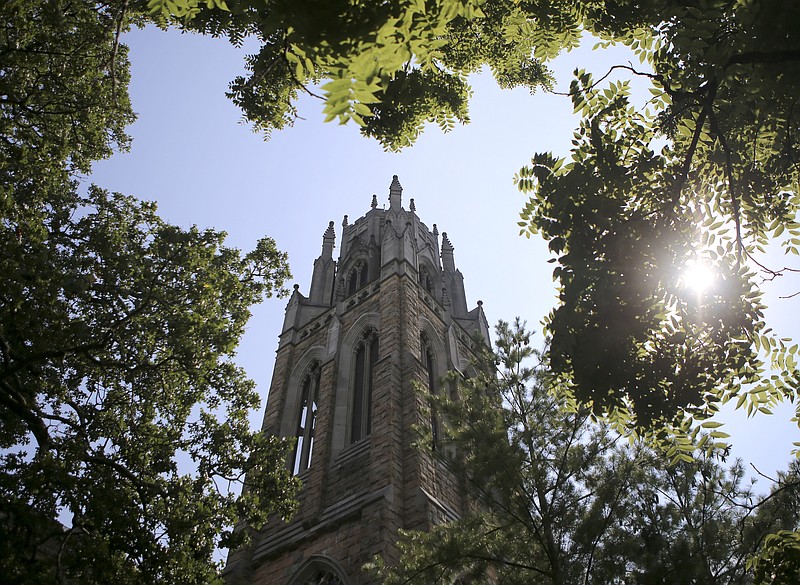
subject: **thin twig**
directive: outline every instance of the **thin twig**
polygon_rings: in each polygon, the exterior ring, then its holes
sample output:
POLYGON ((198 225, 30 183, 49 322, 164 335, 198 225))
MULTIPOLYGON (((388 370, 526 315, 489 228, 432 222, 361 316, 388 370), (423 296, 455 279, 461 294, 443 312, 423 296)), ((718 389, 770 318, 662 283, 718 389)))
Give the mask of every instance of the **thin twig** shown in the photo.
MULTIPOLYGON (((608 72, 586 88, 589 90, 593 89, 609 77, 614 70, 619 69, 627 70, 635 75, 649 78, 657 81, 663 84, 663 77, 657 74, 647 73, 636 70, 630 63, 627 65, 614 65, 607 71, 608 72)), ((568 97, 573 96, 572 92, 564 92, 552 91, 551 94, 568 97)))

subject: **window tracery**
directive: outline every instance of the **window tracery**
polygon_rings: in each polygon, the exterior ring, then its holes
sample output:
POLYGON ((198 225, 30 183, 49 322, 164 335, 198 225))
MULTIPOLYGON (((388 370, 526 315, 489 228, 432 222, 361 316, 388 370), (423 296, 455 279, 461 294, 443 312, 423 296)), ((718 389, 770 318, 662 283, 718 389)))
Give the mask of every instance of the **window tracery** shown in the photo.
POLYGON ((315 428, 320 379, 320 365, 316 361, 310 368, 303 380, 301 387, 301 397, 295 435, 296 441, 292 463, 292 473, 297 475, 310 467, 313 454, 315 428))
POLYGON ((301 584, 304 585, 344 585, 342 580, 333 572, 329 570, 320 570, 301 584))
POLYGON ((376 331, 371 328, 366 331, 361 341, 356 347, 354 359, 352 404, 351 417, 350 442, 354 443, 361 440, 371 434, 371 418, 374 370, 374 366, 378 359, 378 341, 376 331))
POLYGON ((305 562, 289 582, 290 585, 348 585, 349 582, 341 566, 332 559, 322 556, 314 555, 305 562))
POLYGON ((419 268, 419 282, 424 289, 430 294, 433 294, 434 288, 434 282, 429 270, 425 266, 419 268))

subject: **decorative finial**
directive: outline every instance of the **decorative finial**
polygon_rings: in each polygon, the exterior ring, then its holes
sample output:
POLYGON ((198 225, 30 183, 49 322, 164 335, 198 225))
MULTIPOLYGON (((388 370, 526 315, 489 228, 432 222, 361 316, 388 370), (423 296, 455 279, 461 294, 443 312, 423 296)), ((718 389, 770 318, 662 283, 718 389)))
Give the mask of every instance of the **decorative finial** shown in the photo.
POLYGON ((410 201, 410 211, 414 212, 416 211, 415 202, 414 198, 411 198, 410 201))
POLYGON ((482 308, 483 302, 482 300, 478 300, 477 303, 477 304, 480 308, 481 306, 482 308))
POLYGON ((342 223, 343 228, 348 226, 348 215, 344 215, 342 223))
POLYGON ((435 224, 433 224, 433 235, 437 238, 439 234, 437 225, 435 224))
POLYGON ((293 285, 294 291, 298 291, 299 289, 299 284, 296 283, 293 285))
POLYGON ((453 256, 454 249, 445 231, 442 234, 441 251, 442 267, 445 273, 455 273, 454 254, 453 256))
POLYGON ((373 209, 377 208, 378 204, 377 198, 376 194, 373 194, 372 197, 371 208, 373 209))
POLYGON ((448 251, 452 252, 454 248, 453 247, 448 237, 446 232, 442 232, 442 250, 444 251, 448 251))
POLYGON ((322 257, 328 259, 332 257, 332 252, 335 245, 335 239, 336 239, 334 227, 334 222, 330 221, 326 230, 323 236, 322 257))

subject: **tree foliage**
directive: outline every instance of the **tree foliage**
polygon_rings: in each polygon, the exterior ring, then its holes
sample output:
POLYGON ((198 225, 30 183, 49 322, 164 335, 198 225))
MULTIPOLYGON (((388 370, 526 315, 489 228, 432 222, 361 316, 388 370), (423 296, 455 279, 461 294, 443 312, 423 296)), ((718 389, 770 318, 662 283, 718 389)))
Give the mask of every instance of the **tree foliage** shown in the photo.
POLYGON ((644 72, 623 68, 650 81, 652 98, 644 110, 631 106, 626 83, 610 83, 604 88, 581 70, 569 89, 575 109, 582 116, 569 160, 540 154, 516 176, 521 189, 533 193, 522 214, 522 232, 542 234, 557 257, 554 275, 561 285, 560 302, 549 318, 551 365, 581 399, 606 412, 618 408, 628 411, 631 426, 652 427, 654 421, 685 424, 714 412, 720 403, 739 395, 739 406, 764 410, 796 389, 795 360, 797 348, 768 335, 755 272, 761 267, 755 255, 770 240, 784 235, 787 252, 798 253, 797 120, 794 108, 799 80, 798 10, 769 1, 713 2, 647 2, 630 11, 628 3, 587 10, 587 29, 601 37, 628 45, 644 63, 644 72), (681 286, 681 272, 694 262, 716 273, 716 286, 701 296, 681 286), (769 381, 757 352, 765 349, 780 377, 769 381), (759 382, 745 394, 742 384, 759 382))
POLYGON ((651 0, 538 2, 462 0, 395 0, 379 3, 342 0, 323 2, 151 0, 146 8, 164 24, 173 23, 240 43, 247 35, 261 41, 260 51, 247 60, 251 75, 233 80, 230 95, 256 127, 267 132, 292 123, 298 95, 320 84, 327 120, 352 121, 391 150, 412 144, 428 121, 449 129, 455 121, 466 122, 470 89, 465 76, 487 66, 502 87, 551 87, 547 62, 592 34, 601 47, 615 42, 629 47, 643 65, 619 64, 615 72, 645 80, 653 96, 643 108, 631 105, 628 83, 599 81, 580 69, 568 91, 580 120, 570 157, 540 153, 515 177, 521 190, 532 194, 521 215, 521 233, 543 235, 554 254, 561 297, 547 324, 551 368, 579 399, 612 416, 617 423, 642 430, 672 426, 686 432, 695 420, 708 417, 725 401, 736 397, 749 412, 764 411, 797 389, 797 346, 771 334, 765 323, 757 276, 775 278, 784 269, 760 266, 757 254, 769 240, 778 239, 795 255, 800 243, 797 184, 798 117, 795 106, 800 82, 800 9, 776 0, 651 0), (717 272, 717 288, 699 299, 682 286, 681 271, 693 263, 717 272))
POLYGON ((558 3, 400 0, 377 3, 343 1, 304 4, 229 2, 223 10, 200 10, 184 27, 228 36, 236 43, 249 33, 262 40, 262 51, 248 62, 253 75, 233 82, 231 95, 257 127, 268 130, 291 122, 297 95, 320 82, 328 119, 355 120, 365 132, 393 150, 412 143, 428 120, 448 129, 455 120, 466 121, 469 89, 464 76, 488 66, 501 86, 550 87, 547 63, 589 34, 600 40, 599 47, 616 43, 630 48, 642 65, 619 64, 611 74, 624 73, 647 83, 652 97, 643 107, 634 105, 627 82, 596 80, 582 70, 577 70, 568 94, 580 119, 570 155, 539 153, 515 177, 521 191, 531 194, 520 217, 521 234, 543 236, 553 253, 560 300, 546 321, 548 364, 561 389, 621 430, 654 434, 675 462, 689 463, 698 444, 712 454, 725 435, 710 418, 728 400, 753 413, 768 412, 777 401, 794 397, 800 387, 797 364, 798 345, 771 332, 765 320, 759 280, 775 278, 792 269, 765 266, 759 256, 768 242, 779 241, 791 255, 800 252, 797 95, 800 91, 800 8, 775 0, 570 0, 558 3), (698 265, 714 273, 714 287, 699 294, 688 286, 689 267, 698 265))
POLYGON ((282 284, 289 275, 285 257, 267 237, 246 255, 224 245, 225 233, 172 226, 157 216, 155 205, 93 187, 80 189, 80 174, 89 172, 92 162, 127 144, 124 128, 133 118, 127 93, 128 61, 117 34, 130 22, 122 6, 67 0, 4 3, 0 9, 0 184, 0 434, 0 574, 14 582, 147 583, 208 583, 218 579, 213 554, 218 547, 234 545, 243 534, 231 530, 242 519, 259 526, 269 513, 290 514, 296 483, 285 468, 285 444, 249 430, 248 414, 259 402, 253 384, 232 360, 253 303, 283 291, 282 284))
MULTIPOLYGON (((705 407, 689 411, 702 418, 712 413, 721 399, 737 394, 742 383, 754 381, 761 365, 752 340, 763 328, 763 308, 751 271, 736 259, 734 240, 708 231, 707 219, 717 215, 695 195, 680 202, 673 201, 674 183, 682 180, 679 173, 683 161, 651 150, 656 131, 628 105, 625 84, 614 85, 605 92, 593 88, 575 89, 575 106, 591 112, 575 134, 573 155, 568 163, 548 155, 536 155, 532 165, 522 171, 520 181, 536 191, 523 213, 523 229, 541 232, 558 261, 553 275, 560 283, 560 303, 548 318, 550 364, 582 402, 592 403, 597 412, 617 411, 627 425, 649 428, 672 419, 687 406, 705 407), (685 271, 692 263, 716 272, 713 286, 699 293, 686 282, 685 271)), ((584 73, 573 87, 590 83, 590 77, 584 73)))
POLYGON ((0 210, 27 232, 27 215, 43 202, 63 201, 72 197, 72 183, 78 173, 88 173, 92 162, 110 156, 114 148, 125 149, 130 141, 124 129, 134 118, 127 91, 129 72, 126 47, 114 42, 118 16, 112 9, 103 9, 86 2, 54 2, 34 0, 30 2, 7 2, 0 10, 2 21, 0 32, 0 113, 0 179, 0 210))
POLYGON ((292 123, 297 114, 296 103, 301 92, 316 94, 312 86, 320 83, 326 120, 354 121, 366 136, 377 138, 387 149, 396 150, 412 144, 428 121, 446 130, 468 119, 467 103, 471 93, 465 77, 487 65, 504 87, 525 86, 532 90, 549 85, 550 77, 538 58, 531 55, 540 38, 560 35, 561 16, 559 7, 541 8, 551 21, 542 30, 530 36, 514 2, 484 2, 480 0, 394 0, 383 2, 341 0, 301 2, 226 0, 223 9, 193 0, 150 0, 148 7, 164 25, 172 23, 207 34, 226 37, 237 45, 247 37, 258 39, 260 50, 246 60, 250 75, 237 77, 231 84, 230 96, 256 128, 267 133, 292 123))
POLYGON ((468 379, 452 378, 457 385, 457 400, 436 399, 445 431, 441 446, 430 454, 443 458, 464 477, 469 494, 474 498, 476 513, 426 533, 406 532, 400 540, 401 558, 397 566, 387 567, 379 560, 374 566, 386 583, 451 583, 458 579, 476 583, 642 583, 754 583, 754 573, 748 569, 748 560, 761 546, 765 535, 778 529, 794 530, 800 520, 800 482, 796 465, 778 479, 766 496, 757 496, 746 482, 741 462, 725 468, 723 450, 699 451, 696 460, 672 463, 640 441, 629 443, 593 418, 588 408, 576 406, 551 386, 552 379, 541 366, 541 356, 530 345, 530 334, 519 324, 499 323, 495 353, 486 352, 475 368, 480 373, 468 379))
MULTIPOLYGON (((559 306, 550 314, 548 361, 559 387, 621 428, 658 429, 671 425, 683 431, 670 439, 673 458, 686 463, 700 441, 711 454, 721 432, 694 422, 715 412, 720 402, 734 398, 751 413, 798 391, 797 347, 773 335, 766 326, 755 271, 780 274, 760 266, 756 254, 768 241, 781 238, 788 252, 798 253, 797 192, 798 8, 775 0, 569 0, 560 3, 522 2, 517 0, 121 0, 107 4, 85 0, 10 1, 0 6, 0 207, 3 233, 3 278, 11 284, 2 299, 4 459, 5 470, 33 482, 3 497, 15 511, 38 508, 44 527, 65 504, 54 485, 33 484, 58 474, 34 474, 37 464, 59 471, 66 480, 94 477, 94 463, 113 475, 117 484, 126 485, 122 454, 161 478, 183 481, 172 471, 144 466, 150 461, 168 461, 146 434, 125 438, 106 424, 125 396, 158 438, 169 422, 185 426, 166 434, 199 461, 207 461, 188 420, 218 428, 190 404, 247 395, 246 383, 235 373, 229 394, 224 382, 203 380, 198 372, 181 371, 182 382, 170 368, 223 368, 236 344, 250 301, 279 287, 286 270, 282 259, 267 241, 243 258, 223 248, 220 234, 181 230, 159 222, 152 209, 98 189, 81 196, 75 182, 93 161, 126 146, 125 126, 133 118, 126 90, 129 72, 120 33, 131 24, 155 23, 227 38, 236 45, 256 37, 261 48, 247 60, 248 75, 233 80, 229 94, 255 126, 264 132, 287 126, 295 117, 299 94, 320 92, 328 120, 353 121, 391 150, 412 144, 428 121, 446 129, 467 120, 470 89, 465 76, 487 67, 503 87, 549 88, 551 80, 546 64, 586 34, 631 48, 643 63, 640 70, 629 64, 619 67, 651 84, 652 99, 645 108, 632 107, 625 83, 596 81, 580 70, 569 91, 580 120, 571 157, 537 154, 516 178, 521 189, 532 194, 521 215, 521 232, 543 235, 556 256, 555 276, 560 285, 559 306), (699 298, 688 293, 678 274, 690 262, 711 266, 718 274, 716 288, 699 298), (135 401, 145 381, 188 391, 173 410, 164 403, 146 406, 135 401), (168 259, 189 263, 210 282, 198 280, 186 270, 170 274, 168 259), (171 374, 133 377, 120 362, 171 374), (69 450, 70 458, 52 463, 49 454, 69 450), (187 333, 185 345, 158 343, 187 333), (108 216, 129 227, 117 229, 105 221, 108 216), (162 266, 171 280, 153 277, 162 266), (766 378, 766 366, 777 371, 773 379, 766 378), (99 375, 108 366, 118 377, 99 375), (121 288, 102 291, 104 281, 121 288), (87 459, 96 456, 120 467, 87 459)), ((95 519, 80 539, 67 538, 113 555, 120 523, 95 519)), ((163 526, 174 509, 161 494, 145 506, 163 526)), ((110 567, 148 571, 144 553, 139 558, 119 557, 110 567)), ((222 440, 206 444, 210 455, 221 445, 244 445, 249 439, 222 440)), ((207 435, 224 437, 238 422, 207 435)))

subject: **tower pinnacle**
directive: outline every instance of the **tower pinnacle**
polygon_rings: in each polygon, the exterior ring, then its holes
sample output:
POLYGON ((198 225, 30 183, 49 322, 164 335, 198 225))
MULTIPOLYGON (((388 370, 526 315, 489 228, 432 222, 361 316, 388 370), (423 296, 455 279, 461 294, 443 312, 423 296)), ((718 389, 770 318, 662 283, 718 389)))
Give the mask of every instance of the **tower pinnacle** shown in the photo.
POLYGON ((390 187, 390 209, 394 211, 400 211, 401 207, 402 187, 399 182, 397 175, 394 175, 390 187))
POLYGON ((327 259, 332 257, 332 252, 334 247, 335 239, 334 222, 330 221, 326 230, 323 236, 322 256, 327 259))
POLYGON ((454 255, 453 256, 454 249, 448 237, 446 232, 442 232, 441 257, 444 271, 451 274, 455 272, 454 255))

